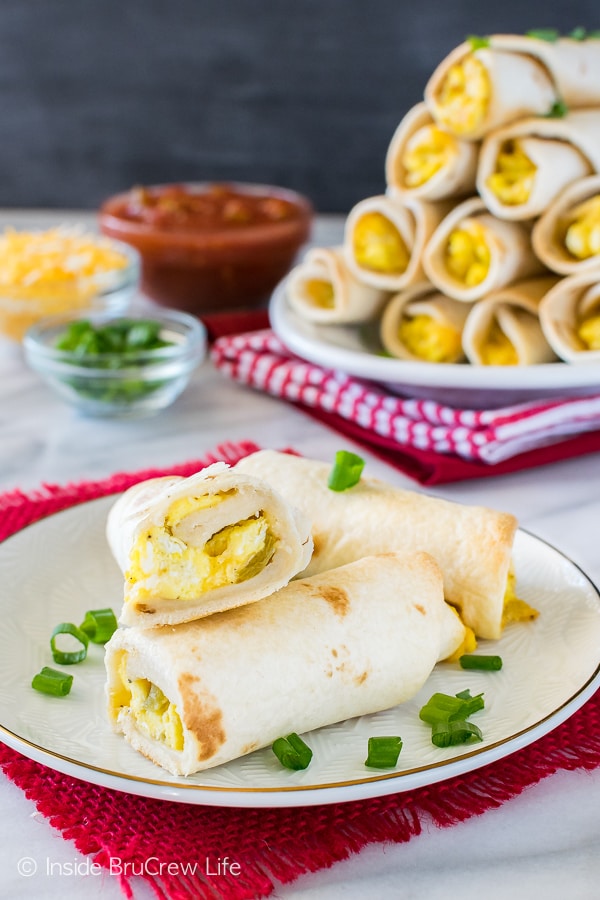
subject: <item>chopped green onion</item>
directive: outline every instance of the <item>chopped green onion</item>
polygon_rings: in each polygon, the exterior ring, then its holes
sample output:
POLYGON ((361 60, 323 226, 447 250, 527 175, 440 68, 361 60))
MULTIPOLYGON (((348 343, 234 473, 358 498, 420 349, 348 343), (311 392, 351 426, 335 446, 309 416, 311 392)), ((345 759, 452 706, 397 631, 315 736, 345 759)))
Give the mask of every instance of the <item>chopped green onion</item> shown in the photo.
POLYGON ((90 610, 85 613, 85 618, 79 627, 87 636, 91 642, 98 644, 102 644, 106 643, 118 627, 116 618, 112 609, 107 608, 96 610, 90 610))
POLYGON ((53 658, 56 663, 66 665, 74 664, 82 661, 86 658, 89 641, 88 635, 78 627, 72 623, 61 623, 54 628, 51 637, 50 644, 53 658), (82 646, 82 650, 70 651, 65 651, 58 648, 56 644, 56 637, 61 634, 68 634, 74 637, 82 646))
POLYGON ((576 41, 584 41, 587 37, 587 33, 584 27, 579 26, 573 29, 568 35, 569 38, 576 41))
POLYGON ((463 720, 484 707, 483 693, 473 696, 454 696, 436 692, 421 709, 419 713, 421 720, 433 726, 440 723, 447 723, 458 720, 463 720))
POLYGON ((296 733, 292 733, 284 737, 276 739, 272 745, 272 749, 275 755, 284 767, 295 770, 301 770, 307 768, 312 758, 312 750, 296 733))
POLYGON ((549 111, 545 116, 547 118, 564 118, 568 113, 568 108, 566 104, 561 100, 557 100, 552 106, 549 111))
POLYGON ((560 37, 559 30, 547 28, 548 29, 536 29, 527 31, 526 36, 542 40, 553 43, 557 41, 560 37))
POLYGON ((73 680, 73 676, 48 667, 43 667, 40 672, 34 675, 31 684, 32 688, 42 693, 53 696, 66 696, 70 692, 73 680))
POLYGON ((456 721, 440 722, 432 725, 432 743, 438 747, 444 747, 453 746, 475 740, 482 741, 482 734, 479 728, 475 725, 465 720, 458 720, 456 721))
POLYGON ((489 37, 473 35, 469 35, 466 39, 466 41, 470 46, 471 50, 473 51, 484 48, 489 47, 490 43, 489 37))
POLYGON ((460 666, 464 669, 475 669, 489 671, 499 671, 502 667, 502 658, 497 655, 490 655, 464 654, 459 659, 460 666))
POLYGON ((349 451, 341 450, 336 453, 334 465, 329 475, 328 484, 329 489, 340 492, 356 485, 360 480, 365 465, 365 461, 359 456, 349 451))
POLYGON ((599 39, 600 37, 600 30, 592 30, 586 33, 588 34, 586 35, 587 39, 599 39))
POLYGON ((368 738, 368 755, 364 765, 371 768, 392 768, 396 766, 400 752, 402 748, 402 741, 400 737, 396 736, 382 736, 368 738))

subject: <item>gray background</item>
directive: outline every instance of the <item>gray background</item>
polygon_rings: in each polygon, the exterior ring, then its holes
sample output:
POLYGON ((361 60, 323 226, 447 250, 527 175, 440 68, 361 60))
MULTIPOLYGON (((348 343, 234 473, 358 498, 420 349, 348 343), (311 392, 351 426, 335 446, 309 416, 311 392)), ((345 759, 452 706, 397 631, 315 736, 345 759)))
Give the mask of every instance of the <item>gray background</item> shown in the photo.
POLYGON ((135 184, 187 180, 243 180, 281 184, 308 193, 319 211, 347 213, 355 202, 384 189, 383 162, 391 134, 406 111, 421 99, 425 82, 438 61, 467 35, 550 27, 568 31, 575 26, 600 27, 599 3, 575 1, 554 6, 537 0, 454 0, 395 0, 105 0, 0 0, 0 206, 95 207, 107 195, 135 184))

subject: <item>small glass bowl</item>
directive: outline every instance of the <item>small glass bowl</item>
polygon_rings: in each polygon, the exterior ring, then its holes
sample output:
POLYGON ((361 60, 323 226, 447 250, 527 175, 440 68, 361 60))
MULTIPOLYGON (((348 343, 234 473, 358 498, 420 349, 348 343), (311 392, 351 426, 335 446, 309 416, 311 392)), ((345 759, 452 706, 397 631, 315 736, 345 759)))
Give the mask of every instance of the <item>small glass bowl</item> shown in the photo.
POLYGON ((128 260, 123 268, 108 270, 79 283, 75 289, 72 284, 65 284, 64 288, 57 284, 50 290, 41 286, 39 297, 30 286, 26 296, 11 295, 0 290, 0 334, 11 341, 20 342, 29 328, 41 319, 57 315, 81 315, 85 313, 106 312, 115 315, 125 313, 139 287, 141 271, 141 258, 136 249, 125 243, 111 240, 111 245, 128 260))
POLYGON ((23 341, 24 354, 29 365, 64 399, 85 415, 98 417, 137 418, 155 414, 172 404, 187 386, 193 372, 206 356, 207 342, 206 329, 198 319, 185 313, 173 310, 153 312, 117 317, 107 312, 85 316, 67 315, 43 319, 28 330, 23 341), (149 350, 128 351, 126 363, 122 354, 110 353, 83 356, 56 348, 57 340, 72 322, 84 320, 95 326, 115 323, 124 319, 131 321, 151 321, 161 323, 160 338, 170 342, 168 346, 149 350))

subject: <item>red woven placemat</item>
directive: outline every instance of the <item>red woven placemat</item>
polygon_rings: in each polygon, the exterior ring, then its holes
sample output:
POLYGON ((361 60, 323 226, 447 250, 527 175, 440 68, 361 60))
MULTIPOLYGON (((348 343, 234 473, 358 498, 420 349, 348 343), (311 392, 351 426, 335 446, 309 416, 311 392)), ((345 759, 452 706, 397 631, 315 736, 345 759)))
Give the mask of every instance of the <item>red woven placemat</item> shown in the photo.
MULTIPOLYGON (((119 879, 126 897, 133 897, 137 876, 149 882, 161 900, 216 900, 243 900, 266 897, 274 890, 274 882, 289 883, 303 874, 326 868, 374 842, 404 842, 419 834, 425 817, 441 827, 447 827, 498 806, 558 770, 592 769, 600 766, 600 691, 580 710, 544 738, 498 762, 435 785, 376 799, 292 809, 244 809, 194 806, 135 796, 100 787, 60 774, 0 743, 0 767, 58 831, 81 851, 119 879), (236 866, 222 867, 225 858, 236 866)), ((142 479, 169 473, 188 475, 219 458, 231 462, 259 448, 250 443, 225 445, 203 459, 162 470, 117 474, 106 480, 61 486, 45 485, 33 493, 11 492, 0 495, 0 540, 31 523, 69 506, 123 490, 142 479)))

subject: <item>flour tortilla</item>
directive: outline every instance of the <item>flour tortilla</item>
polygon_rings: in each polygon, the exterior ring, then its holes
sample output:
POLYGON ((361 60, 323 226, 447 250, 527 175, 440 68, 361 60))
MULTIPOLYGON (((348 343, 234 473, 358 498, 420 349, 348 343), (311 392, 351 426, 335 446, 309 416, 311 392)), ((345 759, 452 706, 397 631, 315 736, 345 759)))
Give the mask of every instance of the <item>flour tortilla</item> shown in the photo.
POLYGON ((559 278, 550 276, 533 279, 527 279, 494 292, 487 297, 474 304, 470 311, 463 330, 463 346, 469 362, 476 365, 484 364, 482 349, 494 321, 511 342, 517 353, 519 366, 554 362, 558 358, 545 338, 539 318, 539 307, 543 298, 557 282, 559 278))
POLYGON ((600 362, 600 350, 587 349, 577 335, 576 329, 582 318, 591 315, 600 315, 600 268, 579 273, 562 278, 548 293, 540 305, 540 321, 547 340, 559 358, 570 364, 587 364, 600 362))
MULTIPOLYGON (((399 333, 400 325, 405 317, 425 315, 440 323, 454 328, 461 333, 470 310, 468 305, 441 294, 429 281, 400 292, 391 297, 384 309, 380 324, 380 339, 386 351, 396 358, 411 361, 423 362, 422 358, 412 353, 402 340, 399 333)), ((464 358, 464 352, 460 349, 455 358, 447 361, 454 363, 461 362, 464 358)))
POLYGON ((489 213, 482 199, 478 197, 473 197, 457 205, 443 220, 430 238, 423 254, 423 267, 428 278, 443 293, 458 300, 471 303, 508 284, 543 272, 544 268, 533 252, 531 244, 531 227, 523 222, 513 222, 500 219, 489 213), (454 229, 468 225, 474 221, 482 226, 486 233, 486 238, 490 251, 490 263, 488 273, 481 283, 473 286, 466 286, 452 276, 445 264, 445 252, 448 239, 454 229))
POLYGON ((406 114, 398 126, 388 147, 385 163, 386 180, 389 193, 393 196, 404 197, 413 197, 423 200, 429 201, 468 196, 474 193, 478 158, 478 144, 453 138, 453 151, 447 164, 443 166, 421 185, 415 186, 408 185, 406 179, 407 173, 403 163, 403 156, 412 143, 422 135, 425 130, 436 125, 425 103, 419 103, 406 114))
POLYGON ((520 220, 533 219, 543 214, 564 188, 592 173, 600 171, 600 110, 596 109, 573 110, 563 118, 528 118, 492 132, 486 137, 481 146, 477 176, 477 187, 479 193, 491 213, 505 219, 520 220), (531 192, 527 202, 513 205, 504 204, 487 185, 488 178, 495 172, 498 155, 505 142, 519 140, 525 153, 537 167, 531 192))
POLYGON ((304 258, 290 273, 287 279, 287 296, 290 306, 303 318, 309 321, 332 324, 359 323, 368 321, 376 317, 389 295, 387 292, 358 280, 348 267, 341 247, 313 248, 307 251, 304 258), (307 289, 307 283, 315 279, 325 281, 332 286, 333 294, 333 305, 326 308, 315 303, 307 289))
POLYGON ((503 603, 517 521, 512 515, 477 506, 468 506, 393 487, 380 480, 363 476, 356 486, 339 493, 326 487, 331 464, 270 450, 262 450, 243 459, 235 465, 236 470, 267 480, 291 502, 296 502, 312 524, 314 551, 304 575, 324 571, 373 553, 403 551, 410 553, 424 551, 435 557, 442 571, 446 599, 459 609, 463 621, 481 638, 497 639, 501 636, 503 603))
POLYGON ((329 724, 396 706, 414 696, 426 681, 439 658, 461 640, 462 628, 456 615, 443 603, 442 578, 436 563, 426 554, 411 555, 389 554, 362 559, 345 567, 291 583, 263 601, 171 629, 118 628, 106 647, 109 716, 114 727, 137 750, 175 775, 189 775, 250 753, 292 732, 304 733, 329 724), (162 741, 149 737, 132 716, 120 671, 125 666, 125 680, 143 678, 157 686, 176 707, 184 726, 183 750, 174 750, 162 741))
POLYGON ((437 226, 451 207, 449 201, 427 202, 413 198, 398 198, 387 195, 381 195, 361 201, 353 207, 346 219, 343 246, 346 263, 358 280, 384 291, 394 292, 423 280, 422 255, 427 242, 437 226), (409 264, 403 273, 398 274, 373 271, 359 264, 353 250, 353 233, 357 223, 364 213, 378 212, 388 219, 398 230, 409 252, 409 264))
POLYGON ((438 95, 444 79, 452 66, 472 54, 486 69, 491 87, 491 97, 485 117, 469 134, 460 134, 464 138, 479 140, 492 130, 514 121, 530 116, 547 116, 557 102, 562 102, 570 109, 600 106, 600 45, 596 39, 578 41, 563 37, 553 42, 520 35, 493 35, 488 38, 488 46, 472 49, 470 42, 465 42, 456 48, 436 67, 425 88, 425 101, 433 118, 452 131, 453 123, 444 122, 438 95))
MULTIPOLYGON (((281 587, 306 566, 312 551, 309 521, 267 484, 253 477, 236 472, 224 463, 216 463, 187 478, 172 476, 147 480, 127 490, 115 503, 109 512, 107 523, 107 538, 111 550, 124 575, 131 569, 130 556, 138 538, 154 526, 162 528, 174 500, 196 498, 197 509, 171 521, 165 531, 165 540, 169 547, 170 571, 162 572, 153 557, 148 559, 143 577, 125 581, 124 603, 120 617, 120 623, 145 627, 184 622, 257 600, 281 587), (263 512, 275 541, 272 556, 255 575, 242 581, 207 590, 199 589, 190 599, 171 598, 167 582, 176 575, 181 546, 202 547, 214 535, 226 527, 256 516, 263 512), (222 496, 216 505, 202 508, 202 500, 222 496)), ((187 577, 182 574, 178 580, 185 582, 187 577)))
POLYGON ((566 224, 574 210, 581 204, 595 196, 600 196, 600 175, 596 174, 576 181, 564 189, 548 207, 535 224, 532 233, 532 242, 535 253, 551 270, 563 275, 570 275, 600 268, 600 254, 583 259, 579 259, 570 253, 565 243, 566 224))

